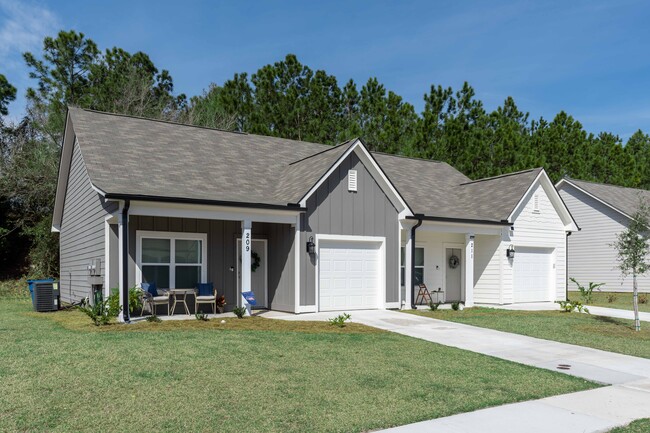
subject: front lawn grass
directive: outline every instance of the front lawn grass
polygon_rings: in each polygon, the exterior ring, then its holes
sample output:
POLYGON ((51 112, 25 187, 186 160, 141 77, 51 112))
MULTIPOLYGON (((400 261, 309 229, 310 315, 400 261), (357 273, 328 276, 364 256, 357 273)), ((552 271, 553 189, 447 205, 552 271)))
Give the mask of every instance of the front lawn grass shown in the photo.
POLYGON ((612 430, 608 433, 646 433, 650 432, 650 418, 643 419, 637 420, 628 425, 623 427, 619 427, 612 430))
POLYGON ((301 323, 259 318, 227 319, 224 327, 218 320, 113 325, 99 329, 78 312, 32 313, 28 301, 0 300, 0 432, 85 432, 125 430, 182 432, 195 431, 246 432, 351 432, 390 427, 496 405, 594 388, 599 386, 586 380, 352 324, 340 329, 324 323, 301 323))
POLYGON ((479 307, 463 309, 463 311, 443 310, 438 310, 434 312, 421 310, 413 310, 409 313, 445 320, 535 337, 543 339, 578 345, 645 358, 650 358, 650 323, 642 322, 640 332, 634 331, 633 321, 578 313, 568 313, 557 311, 516 311, 479 307))
MULTIPOLYGON (((602 307, 621 309, 628 310, 633 310, 633 300, 632 293, 595 292, 592 295, 592 301, 586 306, 592 305, 602 307), (612 302, 608 302, 607 296, 611 294, 615 295, 616 299, 612 302)), ((650 312, 650 303, 644 303, 646 304, 639 303, 639 311, 644 312, 650 312)), ((581 300, 578 292, 569 292, 570 299, 581 300)), ((646 295, 650 300, 650 294, 642 293, 646 295)), ((638 294, 641 296, 642 292, 638 294)))

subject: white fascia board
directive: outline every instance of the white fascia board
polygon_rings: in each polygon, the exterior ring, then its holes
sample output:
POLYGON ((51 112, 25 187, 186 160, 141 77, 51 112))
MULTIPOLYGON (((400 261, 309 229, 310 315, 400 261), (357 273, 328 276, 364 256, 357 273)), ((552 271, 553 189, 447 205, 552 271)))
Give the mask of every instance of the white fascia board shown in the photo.
POLYGON ((504 225, 475 224, 448 222, 431 221, 423 220, 422 225, 416 230, 419 232, 423 231, 427 232, 450 233, 465 234, 470 233, 484 235, 500 235, 503 228, 508 227, 504 225))
POLYGON ((332 166, 304 196, 299 203, 302 208, 307 207, 307 201, 332 174, 345 159, 353 152, 355 152, 366 168, 374 175, 373 177, 400 213, 405 215, 413 215, 412 211, 404 200, 394 187, 388 178, 360 140, 358 138, 349 148, 332 166))
POLYGON ((543 169, 531 184, 511 213, 508 217, 508 222, 513 223, 513 217, 527 202, 530 198, 529 195, 532 189, 536 187, 538 183, 541 184, 553 206, 565 225, 565 231, 578 231, 579 229, 570 212, 558 192, 556 188, 552 183, 545 170, 543 169))
POLYGON ((207 219, 237 221, 250 220, 254 222, 282 223, 287 224, 295 224, 297 215, 299 215, 301 211, 250 208, 195 204, 166 203, 142 201, 132 201, 128 212, 131 215, 207 219))
POLYGON ((555 186, 558 190, 565 184, 569 185, 574 188, 597 201, 602 204, 618 213, 630 219, 634 218, 617 208, 613 206, 594 195, 588 192, 574 183, 567 179, 562 178, 555 186))

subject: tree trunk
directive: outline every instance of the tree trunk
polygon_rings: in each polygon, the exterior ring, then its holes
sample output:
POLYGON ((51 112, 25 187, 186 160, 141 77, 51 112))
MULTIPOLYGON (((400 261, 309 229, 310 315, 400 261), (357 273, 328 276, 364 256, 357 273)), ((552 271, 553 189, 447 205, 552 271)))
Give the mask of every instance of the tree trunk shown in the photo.
POLYGON ((633 275, 633 297, 634 319, 634 323, 635 329, 636 331, 640 331, 639 309, 638 308, 638 296, 637 277, 635 272, 633 275))

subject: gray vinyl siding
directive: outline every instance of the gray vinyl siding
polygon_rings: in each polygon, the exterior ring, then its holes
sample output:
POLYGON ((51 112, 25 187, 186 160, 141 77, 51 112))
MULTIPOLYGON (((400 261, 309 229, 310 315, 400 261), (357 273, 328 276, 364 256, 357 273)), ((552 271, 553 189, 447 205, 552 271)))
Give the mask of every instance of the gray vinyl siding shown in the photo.
MULTIPOLYGON (((135 285, 136 243, 136 234, 137 230, 154 231, 196 233, 207 233, 207 280, 213 282, 219 294, 224 294, 227 302, 226 309, 232 309, 238 302, 236 291, 237 285, 235 270, 230 272, 230 268, 236 269, 236 240, 241 237, 241 222, 237 221, 212 220, 185 218, 160 217, 131 215, 129 219, 129 277, 130 285, 135 285)), ((266 239, 268 243, 268 292, 270 309, 293 311, 295 302, 294 289, 294 269, 293 248, 294 228, 288 224, 275 224, 254 222, 252 227, 253 239, 266 239)))
MULTIPOLYGON (((586 286, 589 282, 606 283, 600 290, 632 292, 632 278, 622 279, 618 266, 616 250, 610 245, 616 240, 616 234, 627 228, 628 218, 570 185, 565 184, 561 186, 560 194, 581 230, 570 235, 568 239, 569 250, 568 257, 569 276, 586 286)), ((650 275, 639 277, 639 286, 641 291, 650 291, 650 275)), ((569 290, 576 290, 575 283, 569 282, 569 290)))
POLYGON ((105 216, 117 209, 117 205, 113 203, 105 203, 100 195, 93 189, 85 167, 82 155, 78 144, 75 140, 67 186, 60 233, 60 284, 62 301, 67 302, 78 301, 83 298, 90 295, 91 289, 88 283, 88 266, 93 259, 101 259, 101 276, 105 271, 104 251, 105 228, 105 216))
MULTIPOLYGON (((399 249, 398 241, 399 237, 398 212, 355 153, 351 153, 307 201, 307 211, 302 217, 300 246, 304 246, 310 237, 319 234, 369 236, 380 236, 386 238, 386 302, 399 302, 399 278, 398 271, 399 249), (357 170, 358 192, 349 192, 347 186, 347 174, 350 169, 357 170)), ((315 258, 309 256, 304 248, 300 250, 301 266, 300 305, 305 306, 315 305, 316 295, 315 258)))

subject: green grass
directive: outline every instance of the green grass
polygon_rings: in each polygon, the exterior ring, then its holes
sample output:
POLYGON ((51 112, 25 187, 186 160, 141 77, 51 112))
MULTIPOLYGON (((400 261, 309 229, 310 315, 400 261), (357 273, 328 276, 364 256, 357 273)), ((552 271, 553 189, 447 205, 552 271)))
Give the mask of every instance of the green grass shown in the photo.
POLYGON ((594 388, 599 386, 581 379, 357 325, 336 328, 325 323, 298 323, 259 318, 217 320, 132 324, 95 328, 81 312, 32 313, 28 301, 0 300, 0 432, 83 432, 127 430, 184 432, 188 431, 253 432, 353 432, 389 427, 502 404, 594 388))
MULTIPOLYGON (((594 291, 592 301, 589 305, 628 310, 633 310, 633 304, 632 293, 595 292, 594 291), (606 297, 610 294, 614 294, 616 298, 611 304, 606 297)), ((644 312, 650 312, 650 303, 639 303, 639 311, 644 312)), ((581 300, 578 292, 569 292, 570 299, 581 300)), ((648 297, 650 302, 650 294, 643 293, 648 297)))
POLYGON ((642 419, 635 421, 628 425, 623 427, 619 427, 614 429, 609 432, 612 433, 646 433, 650 432, 650 418, 645 418, 647 419, 642 419))
POLYGON ((462 311, 440 310, 433 312, 421 310, 408 311, 415 314, 492 329, 594 348, 646 358, 650 358, 650 323, 643 322, 639 332, 634 331, 632 321, 578 313, 566 313, 558 311, 515 311, 487 308, 469 308, 462 311))

